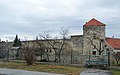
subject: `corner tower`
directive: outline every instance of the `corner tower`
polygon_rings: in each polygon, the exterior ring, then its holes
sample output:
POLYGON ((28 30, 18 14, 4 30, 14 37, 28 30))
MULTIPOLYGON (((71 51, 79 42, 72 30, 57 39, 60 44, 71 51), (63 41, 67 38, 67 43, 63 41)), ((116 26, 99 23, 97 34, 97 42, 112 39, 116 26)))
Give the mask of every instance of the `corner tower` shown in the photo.
MULTIPOLYGON (((83 45, 84 43, 83 48, 83 54, 89 54, 90 52, 89 51, 94 49, 94 48, 91 44, 89 38, 92 39, 98 38, 101 39, 105 39, 105 26, 107 26, 103 23, 93 18, 94 19, 89 20, 91 21, 85 22, 87 23, 83 25, 83 33, 84 41, 83 45)), ((99 43, 97 41, 93 43, 97 45, 99 43)))

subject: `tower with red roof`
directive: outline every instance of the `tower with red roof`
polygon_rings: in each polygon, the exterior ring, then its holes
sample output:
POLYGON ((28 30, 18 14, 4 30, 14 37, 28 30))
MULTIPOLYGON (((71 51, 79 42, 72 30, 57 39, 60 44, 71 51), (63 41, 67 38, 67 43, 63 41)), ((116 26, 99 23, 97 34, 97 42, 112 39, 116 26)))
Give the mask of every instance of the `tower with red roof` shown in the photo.
MULTIPOLYGON (((93 50, 94 48, 91 44, 89 39, 95 40, 96 38, 101 39, 105 39, 105 26, 107 26, 103 23, 93 18, 89 21, 85 23, 87 24, 84 24, 83 27, 83 34, 84 42, 83 51, 84 49, 83 53, 85 54, 89 54, 89 50, 93 50)), ((97 45, 99 43, 96 41, 92 42, 97 45)), ((96 50, 96 52, 97 52, 97 51, 96 50)))
MULTIPOLYGON (((116 38, 112 37, 113 38, 107 37, 106 36, 105 32, 106 27, 107 26, 103 23, 99 21, 94 18, 93 17, 90 21, 86 22, 83 26, 83 35, 77 35, 71 36, 71 42, 73 42, 73 46, 76 51, 78 50, 79 51, 84 55, 87 56, 89 56, 85 58, 86 63, 89 59, 89 63, 90 62, 93 64, 94 61, 100 62, 104 60, 105 63, 106 61, 105 65, 106 64, 110 65, 112 61, 113 63, 114 61, 113 52, 116 53, 120 53, 120 38, 116 38), (96 58, 97 57, 99 58, 96 58)), ((96 64, 95 62, 94 64, 96 64)))

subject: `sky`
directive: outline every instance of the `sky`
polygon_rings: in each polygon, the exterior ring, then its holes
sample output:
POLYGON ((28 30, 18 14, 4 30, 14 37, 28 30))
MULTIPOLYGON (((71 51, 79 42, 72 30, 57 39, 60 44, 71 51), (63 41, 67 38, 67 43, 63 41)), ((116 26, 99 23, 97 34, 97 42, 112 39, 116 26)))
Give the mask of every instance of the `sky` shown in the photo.
POLYGON ((119 38, 120 36, 120 31, 119 33, 120 27, 120 0, 78 0, 0 0, 0 36, 1 40, 6 40, 13 41, 14 39, 16 34, 18 34, 19 38, 22 40, 28 39, 31 40, 33 39, 40 34, 45 31, 49 31, 53 35, 58 35, 61 28, 61 27, 68 28, 69 28, 69 31, 70 35, 82 35, 83 33, 83 28, 82 28, 85 23, 91 19, 94 18, 106 24, 106 36, 111 37, 113 36, 119 38))

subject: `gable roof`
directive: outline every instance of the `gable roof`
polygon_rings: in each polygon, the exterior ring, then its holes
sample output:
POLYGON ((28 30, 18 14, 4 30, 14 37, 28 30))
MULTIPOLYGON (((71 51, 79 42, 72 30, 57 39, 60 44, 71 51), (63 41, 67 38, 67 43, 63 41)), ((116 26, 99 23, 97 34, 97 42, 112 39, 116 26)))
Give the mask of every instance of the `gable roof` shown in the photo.
POLYGON ((104 26, 106 25, 101 22, 93 18, 89 21, 85 23, 87 24, 84 24, 84 26, 104 26))
POLYGON ((120 50, 120 39, 118 38, 106 38, 106 42, 112 47, 116 50, 120 50))

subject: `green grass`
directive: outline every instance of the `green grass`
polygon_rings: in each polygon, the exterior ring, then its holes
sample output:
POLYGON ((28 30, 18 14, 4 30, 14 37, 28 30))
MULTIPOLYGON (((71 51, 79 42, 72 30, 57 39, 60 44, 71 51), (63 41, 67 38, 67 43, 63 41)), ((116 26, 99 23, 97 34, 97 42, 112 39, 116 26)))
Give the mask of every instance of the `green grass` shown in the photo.
POLYGON ((115 75, 120 75, 120 70, 111 70, 112 74, 115 75))
POLYGON ((78 67, 62 66, 52 65, 44 64, 36 64, 28 66, 27 67, 25 63, 12 63, 14 62, 10 63, 11 62, 8 63, 2 63, 0 64, 0 68, 6 68, 17 69, 26 70, 35 71, 46 72, 55 73, 66 74, 75 75, 79 75, 79 74, 83 69, 84 68, 78 67))

